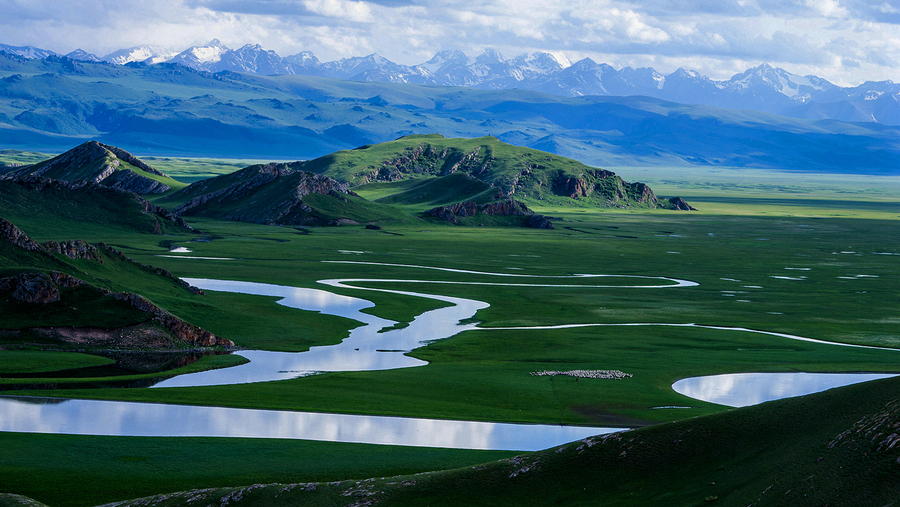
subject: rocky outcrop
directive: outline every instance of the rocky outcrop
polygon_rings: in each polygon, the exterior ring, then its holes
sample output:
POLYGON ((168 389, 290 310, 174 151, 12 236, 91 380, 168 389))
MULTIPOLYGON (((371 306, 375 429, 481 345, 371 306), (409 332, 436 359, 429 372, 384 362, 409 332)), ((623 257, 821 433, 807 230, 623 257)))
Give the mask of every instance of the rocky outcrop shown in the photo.
POLYGON ((542 215, 536 215, 522 202, 510 198, 505 200, 481 205, 477 205, 475 202, 469 201, 434 208, 425 212, 425 215, 441 219, 458 226, 460 218, 474 217, 478 214, 497 216, 523 216, 527 217, 524 223, 526 227, 549 229, 554 228, 549 219, 542 215))
POLYGON ((560 174, 554 181, 552 187, 554 194, 563 195, 575 199, 582 199, 597 198, 602 199, 607 207, 617 207, 624 208, 639 205, 652 208, 659 207, 659 201, 649 186, 641 182, 631 183, 625 182, 622 178, 610 171, 599 169, 588 169, 578 176, 574 177, 560 174))
POLYGON ((103 263, 99 249, 83 240, 70 240, 61 242, 53 241, 46 242, 42 246, 50 252, 64 255, 69 258, 74 259, 85 259, 103 263))
POLYGON ((150 166, 128 152, 120 148, 101 143, 97 143, 103 148, 114 154, 117 158, 149 173, 165 177, 169 177, 166 174, 150 166))
POLYGON ((117 190, 133 192, 142 195, 161 193, 168 191, 171 187, 158 181, 140 175, 128 169, 120 169, 99 183, 117 190))
POLYGON ((404 149, 402 153, 395 157, 385 159, 375 171, 357 175, 359 184, 377 181, 391 182, 403 179, 409 175, 422 174, 429 174, 444 176, 457 172, 462 172, 474 177, 481 176, 491 170, 495 163, 495 158, 480 146, 474 148, 471 152, 465 153, 461 150, 453 148, 438 149, 426 142, 417 146, 404 149))
POLYGON ((668 200, 670 205, 673 210, 684 211, 697 211, 697 209, 688 204, 685 200, 680 197, 675 197, 668 200))
POLYGON ((21 273, 17 275, 0 279, 0 290, 10 291, 13 298, 19 301, 29 303, 40 303, 44 304, 59 301, 60 297, 59 287, 72 288, 82 286, 85 282, 64 273, 54 271, 49 274, 40 272, 21 273))
POLYGON ((223 219, 273 225, 336 225, 356 222, 345 219, 323 219, 316 216, 313 208, 304 203, 303 199, 312 194, 328 195, 347 202, 349 196, 357 196, 349 190, 349 184, 315 173, 297 170, 297 163, 280 163, 252 166, 230 174, 198 182, 171 196, 173 200, 189 197, 187 201, 175 209, 175 213, 184 215, 211 216, 223 219))
POLYGON ((58 288, 47 274, 43 273, 23 273, 12 277, 0 279, 0 290, 12 291, 12 297, 19 301, 36 304, 38 303, 45 304, 59 301, 60 295, 58 288))
POLYGON ((526 226, 530 228, 547 229, 553 229, 555 228, 548 216, 540 215, 530 215, 526 220, 526 226))
POLYGON ((46 251, 43 247, 33 240, 12 223, 0 217, 0 238, 9 242, 18 247, 28 251, 46 253, 46 251))
POLYGON ((153 320, 157 322, 179 339, 194 346, 209 347, 215 346, 231 348, 235 346, 232 341, 218 337, 208 331, 188 323, 164 310, 142 296, 132 293, 122 292, 120 293, 110 293, 115 299, 125 301, 135 308, 153 315, 153 320))

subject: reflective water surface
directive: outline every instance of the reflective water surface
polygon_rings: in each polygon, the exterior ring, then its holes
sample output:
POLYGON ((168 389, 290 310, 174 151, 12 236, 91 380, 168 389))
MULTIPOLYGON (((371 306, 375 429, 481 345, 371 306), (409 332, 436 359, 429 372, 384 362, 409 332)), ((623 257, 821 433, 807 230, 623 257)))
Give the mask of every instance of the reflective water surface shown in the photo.
POLYGON ((477 310, 488 307, 487 303, 466 299, 399 291, 387 291, 451 302, 452 306, 426 312, 418 316, 407 327, 383 332, 378 332, 397 323, 360 312, 375 305, 366 300, 334 294, 323 290, 291 287, 260 283, 187 278, 187 282, 202 289, 279 297, 278 304, 290 307, 350 318, 363 324, 351 331, 350 335, 337 345, 312 347, 307 352, 293 353, 262 351, 240 351, 235 353, 249 359, 249 363, 229 368, 181 375, 159 383, 152 387, 173 387, 233 384, 288 379, 320 372, 380 370, 419 366, 427 363, 403 354, 429 341, 443 339, 473 328, 475 324, 459 325, 459 321, 473 316, 477 310))
POLYGON ((737 373, 687 378, 675 382, 672 387, 676 392, 695 399, 733 407, 749 406, 773 400, 810 394, 866 381, 898 376, 895 374, 859 373, 815 373, 791 372, 789 373, 737 373))
POLYGON ((616 428, 515 424, 315 413, 142 403, 21 397, 0 397, 0 431, 119 436, 185 436, 275 438, 449 448, 530 451, 545 449, 594 435, 622 431, 616 428))

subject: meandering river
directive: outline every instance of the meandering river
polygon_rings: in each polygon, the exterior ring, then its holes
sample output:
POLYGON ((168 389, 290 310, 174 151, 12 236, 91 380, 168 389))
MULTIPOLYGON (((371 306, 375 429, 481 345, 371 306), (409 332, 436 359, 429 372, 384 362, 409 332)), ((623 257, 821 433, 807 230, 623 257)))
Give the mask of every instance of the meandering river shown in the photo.
MULTIPOLYGON (((146 436, 200 436, 290 438, 331 441, 498 450, 538 450, 593 435, 624 430, 616 428, 513 424, 259 410, 103 401, 0 397, 0 431, 146 436)), ((156 384, 155 388, 204 386, 281 380, 324 372, 378 370, 418 366, 426 363, 404 353, 431 341, 443 339, 467 330, 552 329, 592 326, 689 326, 761 333, 791 339, 850 346, 791 335, 739 328, 657 323, 599 324, 504 328, 479 328, 474 324, 459 324, 490 305, 482 301, 399 290, 361 287, 353 284, 375 282, 521 286, 526 287, 564 287, 632 289, 667 289, 697 286, 696 282, 663 277, 603 275, 540 276, 347 261, 334 262, 435 270, 512 279, 516 282, 467 282, 379 279, 331 279, 319 281, 328 286, 422 297, 448 302, 449 306, 420 314, 407 327, 391 328, 397 323, 362 312, 375 306, 367 300, 339 295, 323 290, 238 281, 186 278, 189 283, 203 289, 277 297, 280 305, 350 318, 361 323, 339 344, 312 348, 306 352, 238 351, 250 362, 235 367, 177 376, 156 384), (573 284, 559 283, 563 278, 583 281, 630 278, 637 282, 629 285, 573 284), (520 283, 525 277, 551 283, 520 283)), ((814 392, 876 377, 856 377, 846 374, 811 381, 815 373, 794 382, 788 374, 759 374, 744 378, 724 376, 683 379, 672 386, 677 392, 699 399, 732 406, 738 406, 814 392)))

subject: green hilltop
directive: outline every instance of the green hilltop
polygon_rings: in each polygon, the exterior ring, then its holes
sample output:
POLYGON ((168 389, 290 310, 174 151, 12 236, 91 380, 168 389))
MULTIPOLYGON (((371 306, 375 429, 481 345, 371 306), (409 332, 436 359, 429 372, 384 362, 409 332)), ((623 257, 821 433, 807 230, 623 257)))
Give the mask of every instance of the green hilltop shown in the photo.
POLYGON ((154 194, 166 192, 174 188, 180 188, 184 185, 148 165, 126 151, 119 148, 103 144, 96 141, 88 141, 60 155, 44 161, 25 166, 0 168, 7 176, 35 176, 64 181, 97 183, 114 189, 131 191, 141 194, 154 194))
POLYGON ((356 186, 374 183, 394 182, 425 177, 444 177, 458 172, 493 189, 486 197, 485 187, 476 186, 470 190, 471 195, 460 195, 456 199, 473 197, 483 201, 488 195, 494 200, 512 197, 518 200, 535 203, 545 201, 563 205, 574 204, 573 200, 601 207, 670 208, 669 200, 658 198, 647 185, 640 183, 628 183, 612 172, 591 167, 572 159, 537 150, 510 145, 490 136, 472 139, 451 139, 438 134, 405 136, 397 140, 334 153, 302 164, 304 170, 321 173, 356 186))

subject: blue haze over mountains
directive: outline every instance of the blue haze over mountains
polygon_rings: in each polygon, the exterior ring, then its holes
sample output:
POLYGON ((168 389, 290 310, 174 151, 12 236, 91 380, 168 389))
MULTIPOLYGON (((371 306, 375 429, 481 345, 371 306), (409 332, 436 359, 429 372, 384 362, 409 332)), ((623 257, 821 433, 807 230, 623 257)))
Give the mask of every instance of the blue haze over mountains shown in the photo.
POLYGON ((377 55, 322 62, 308 52, 283 58, 254 44, 233 51, 215 41, 177 53, 154 47, 128 48, 100 58, 78 50, 64 56, 32 47, 0 46, 0 147, 62 152, 89 138, 142 154, 304 159, 413 134, 440 133, 448 137, 496 136, 503 141, 568 156, 593 165, 685 165, 742 166, 840 173, 900 174, 900 86, 886 80, 843 89, 815 76, 800 77, 764 64, 721 82, 681 69, 665 77, 650 68, 620 69, 586 60, 570 64, 544 52, 507 59, 491 49, 472 59, 459 51, 444 51, 419 66, 398 65, 377 55))
MULTIPOLYGON (((160 63, 178 63, 194 69, 211 72, 230 71, 269 75, 292 74, 364 81, 460 86, 483 89, 522 89, 563 96, 646 96, 687 104, 700 104, 735 109, 748 109, 810 119, 833 119, 850 122, 874 122, 890 125, 900 125, 900 85, 891 81, 867 82, 854 87, 841 87, 815 76, 799 76, 766 64, 745 71, 725 81, 717 81, 683 68, 665 76, 650 68, 623 68, 618 70, 609 65, 586 59, 571 64, 548 53, 537 53, 508 58, 493 50, 487 50, 473 59, 460 51, 441 51, 428 61, 414 66, 397 64, 375 54, 322 63, 310 51, 283 57, 258 45, 246 45, 238 49, 228 49, 216 39, 204 46, 194 46, 177 54, 153 45, 118 50, 101 58, 78 49, 64 56, 75 60, 123 64, 133 62, 160 63)), ((32 47, 17 47, 0 44, 0 50, 30 58, 43 58, 56 53, 32 47)))

